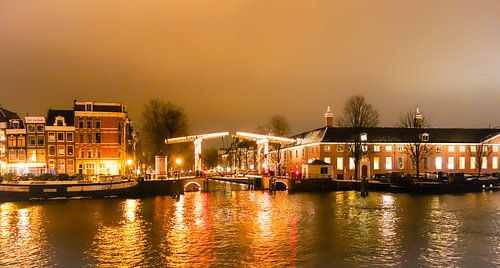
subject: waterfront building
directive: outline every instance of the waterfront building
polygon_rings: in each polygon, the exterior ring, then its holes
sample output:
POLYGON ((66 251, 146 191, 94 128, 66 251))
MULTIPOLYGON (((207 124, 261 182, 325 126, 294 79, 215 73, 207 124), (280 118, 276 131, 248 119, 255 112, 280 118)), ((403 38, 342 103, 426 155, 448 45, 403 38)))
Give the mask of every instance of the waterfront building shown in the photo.
POLYGON ((48 173, 53 175, 58 174, 63 174, 74 175, 76 171, 75 166, 76 162, 75 155, 75 137, 74 114, 74 110, 54 110, 50 109, 47 114, 46 135, 46 161, 48 168, 48 173))
POLYGON ((26 173, 34 174, 38 175, 46 173, 47 169, 46 160, 45 131, 45 118, 36 116, 25 116, 26 137, 26 141, 27 155, 26 159, 27 169, 26 173))
POLYGON ((4 108, 0 106, 0 174, 8 173, 7 166, 8 159, 7 154, 7 135, 6 131, 9 127, 10 120, 15 119, 20 119, 20 117, 15 113, 4 108))
POLYGON ((16 114, 12 114, 7 123, 7 128, 5 132, 7 142, 6 149, 7 158, 6 165, 6 169, 8 173, 27 173, 28 169, 26 161, 26 130, 24 126, 24 123, 20 117, 16 114))
MULTIPOLYGON (((456 173, 477 174, 480 162, 482 174, 500 173, 499 165, 500 129, 485 128, 481 129, 449 128, 424 128, 418 129, 390 127, 363 128, 361 139, 363 143, 362 149, 366 154, 360 162, 360 177, 371 177, 393 173, 416 175, 416 168, 409 154, 408 149, 415 140, 418 136, 421 142, 428 144, 430 152, 421 162, 420 167, 421 174, 436 173, 456 173)), ((350 154, 349 147, 353 137, 358 131, 352 128, 341 128, 333 126, 333 114, 329 109, 325 115, 325 126, 296 135, 297 142, 293 145, 289 146, 282 150, 283 166, 289 176, 298 176, 303 177, 311 172, 306 171, 308 164, 317 159, 329 164, 331 168, 327 169, 331 178, 345 179, 354 178, 354 160, 350 154)), ((417 112, 417 116, 423 116, 417 112)))
POLYGON ((127 137, 129 122, 126 109, 126 105, 119 103, 92 102, 76 101, 74 103, 75 130, 76 162, 77 172, 93 178, 100 176, 115 175, 125 175, 127 137))

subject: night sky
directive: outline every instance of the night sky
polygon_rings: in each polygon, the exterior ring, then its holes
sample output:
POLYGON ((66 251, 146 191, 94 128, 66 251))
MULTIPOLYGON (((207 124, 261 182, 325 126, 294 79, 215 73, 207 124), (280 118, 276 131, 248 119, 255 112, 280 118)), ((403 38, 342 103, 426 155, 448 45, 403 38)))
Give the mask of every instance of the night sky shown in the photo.
POLYGON ((379 110, 383 126, 395 126, 400 114, 419 105, 435 127, 484 127, 500 125, 500 1, 421 0, 369 1, 315 1, 309 0, 257 1, 221 0, 202 1, 170 0, 146 1, 92 1, 0 0, 0 104, 23 115, 45 115, 48 108, 70 109, 74 99, 125 102, 136 125, 140 120, 140 110, 147 100, 154 97, 172 101, 185 107, 194 132, 229 131, 252 131, 275 113, 282 113, 290 119, 295 133, 324 125, 322 115, 329 104, 337 115, 348 97, 360 93, 379 110))

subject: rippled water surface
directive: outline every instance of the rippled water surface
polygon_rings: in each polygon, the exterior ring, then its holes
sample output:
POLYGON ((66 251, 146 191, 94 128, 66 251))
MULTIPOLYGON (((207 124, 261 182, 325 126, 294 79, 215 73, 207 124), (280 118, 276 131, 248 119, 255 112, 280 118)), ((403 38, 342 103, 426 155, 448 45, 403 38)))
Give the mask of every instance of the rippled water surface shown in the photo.
POLYGON ((439 195, 419 196, 400 194, 370 193, 369 197, 363 199, 355 192, 337 192, 321 194, 278 192, 274 194, 257 191, 233 191, 222 186, 210 193, 187 193, 179 198, 159 197, 140 199, 79 200, 34 202, 0 203, 0 266, 57 267, 94 266, 215 266, 223 264, 229 266, 364 266, 489 267, 500 267, 500 192, 489 192, 459 195, 439 195))

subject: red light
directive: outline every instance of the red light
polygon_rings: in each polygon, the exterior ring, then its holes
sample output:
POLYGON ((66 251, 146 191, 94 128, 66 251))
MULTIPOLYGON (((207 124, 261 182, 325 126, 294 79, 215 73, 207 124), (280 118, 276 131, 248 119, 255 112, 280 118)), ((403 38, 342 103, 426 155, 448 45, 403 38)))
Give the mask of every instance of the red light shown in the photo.
POLYGON ((296 170, 295 173, 296 176, 300 175, 299 174, 299 170, 296 170))

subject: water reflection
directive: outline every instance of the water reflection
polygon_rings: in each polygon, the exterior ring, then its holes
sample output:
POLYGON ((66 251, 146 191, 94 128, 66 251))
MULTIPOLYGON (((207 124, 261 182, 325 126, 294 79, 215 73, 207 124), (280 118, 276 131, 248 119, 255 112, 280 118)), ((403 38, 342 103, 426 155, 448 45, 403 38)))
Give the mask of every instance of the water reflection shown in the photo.
POLYGON ((323 194, 290 194, 286 192, 271 193, 258 191, 226 191, 228 186, 221 186, 222 190, 208 193, 196 192, 187 193, 178 198, 160 197, 141 199, 90 200, 32 203, 0 203, 0 266, 110 266, 165 266, 170 267, 205 266, 313 266, 317 267, 346 266, 447 266, 499 266, 500 251, 500 193, 462 195, 424 196, 372 193, 366 198, 361 198, 357 192, 338 192, 323 194))

